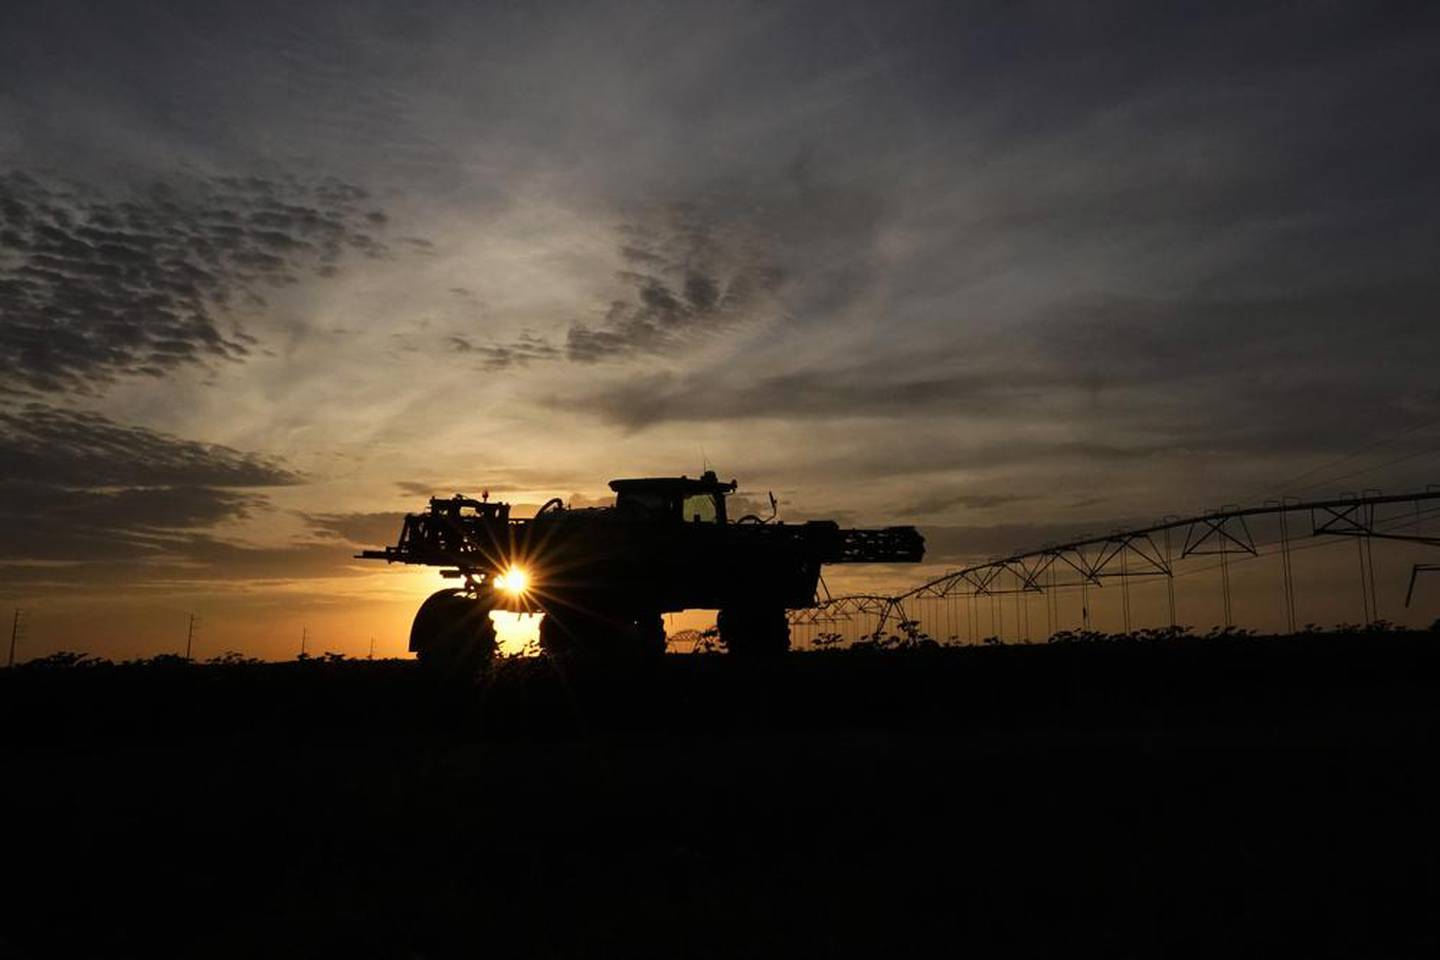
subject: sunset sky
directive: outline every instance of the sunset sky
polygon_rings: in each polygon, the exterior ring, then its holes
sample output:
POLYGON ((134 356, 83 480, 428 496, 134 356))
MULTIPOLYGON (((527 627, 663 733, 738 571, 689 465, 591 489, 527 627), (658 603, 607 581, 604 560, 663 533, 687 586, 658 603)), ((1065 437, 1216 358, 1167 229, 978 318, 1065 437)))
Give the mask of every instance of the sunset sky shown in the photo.
MULTIPOLYGON (((1395 493, 1439 482, 1440 9, 1433 4, 711 3, 7 2, 0 24, 0 601, 28 612, 23 658, 65 648, 123 657, 173 650, 196 612, 201 654, 293 655, 306 628, 314 651, 401 653, 411 613, 438 577, 351 560, 356 549, 392 542, 402 515, 433 493, 481 492, 532 508, 552 496, 595 503, 610 477, 698 473, 707 462, 760 502, 773 489, 784 518, 918 524, 931 544, 926 567, 882 574, 891 585, 1013 548, 1219 505, 1376 487, 1395 493)), ((1389 607, 1409 572, 1395 561, 1384 572, 1389 607)))

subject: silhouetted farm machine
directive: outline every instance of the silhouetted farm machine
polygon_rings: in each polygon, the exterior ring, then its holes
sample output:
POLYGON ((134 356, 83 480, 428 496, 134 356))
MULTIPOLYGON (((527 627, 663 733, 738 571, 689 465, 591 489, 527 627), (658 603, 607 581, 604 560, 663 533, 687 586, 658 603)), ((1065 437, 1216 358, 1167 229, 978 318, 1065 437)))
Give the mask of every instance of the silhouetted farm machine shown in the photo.
POLYGON ((409 646, 423 662, 454 672, 483 668, 495 651, 495 630, 489 615, 494 610, 541 613, 540 644, 548 654, 664 652, 663 613, 689 609, 717 609, 720 640, 733 654, 779 654, 790 646, 786 610, 812 606, 823 564, 919 562, 924 555, 924 540, 914 528, 842 529, 834 521, 776 522, 772 519, 748 515, 733 521, 727 517, 727 497, 738 487, 708 471, 700 477, 617 479, 608 484, 617 495, 614 506, 571 508, 552 498, 531 518, 513 519, 508 504, 464 497, 432 498, 426 511, 406 516, 397 545, 361 553, 361 558, 439 567, 460 586, 435 593, 422 604, 413 623, 409 646))

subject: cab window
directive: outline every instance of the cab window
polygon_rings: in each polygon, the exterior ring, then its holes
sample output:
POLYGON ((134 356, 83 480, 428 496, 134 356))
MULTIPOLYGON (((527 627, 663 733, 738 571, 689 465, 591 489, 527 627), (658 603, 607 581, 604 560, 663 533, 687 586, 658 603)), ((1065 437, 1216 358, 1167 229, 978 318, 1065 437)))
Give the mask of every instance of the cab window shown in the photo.
POLYGON ((619 498, 617 505, 624 516, 649 522, 663 521, 673 516, 673 501, 660 494, 633 492, 629 492, 619 498))
POLYGON ((682 516, 685 521, 692 522, 715 523, 717 519, 717 511, 713 494, 698 494, 685 497, 682 504, 682 516))

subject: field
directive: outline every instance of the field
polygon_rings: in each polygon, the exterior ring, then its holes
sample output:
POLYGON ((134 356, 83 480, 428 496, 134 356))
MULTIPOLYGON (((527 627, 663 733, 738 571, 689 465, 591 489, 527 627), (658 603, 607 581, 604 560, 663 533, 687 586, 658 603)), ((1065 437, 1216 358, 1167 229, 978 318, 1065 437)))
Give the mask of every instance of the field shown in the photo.
POLYGON ((754 664, 718 656, 671 656, 658 663, 560 670, 545 660, 508 660, 484 689, 439 694, 408 661, 201 665, 179 663, 21 668, 0 677, 6 847, 0 956, 659 956, 1048 954, 1432 956, 1439 945, 1440 819, 1436 815, 1438 634, 1384 632, 896 650, 828 650, 754 664))

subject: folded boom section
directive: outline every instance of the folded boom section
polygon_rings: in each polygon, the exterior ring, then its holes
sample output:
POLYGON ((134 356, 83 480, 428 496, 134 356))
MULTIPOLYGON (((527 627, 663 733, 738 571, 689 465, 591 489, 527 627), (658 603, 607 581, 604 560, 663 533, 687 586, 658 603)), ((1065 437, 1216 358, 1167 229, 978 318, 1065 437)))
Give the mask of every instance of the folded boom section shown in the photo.
POLYGON ((841 531, 841 549, 838 557, 825 561, 831 563, 906 563, 922 561, 924 553, 924 539, 913 526, 898 526, 875 529, 845 529, 841 531))

